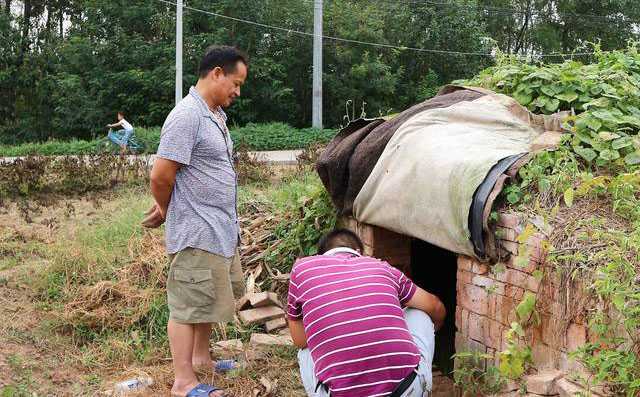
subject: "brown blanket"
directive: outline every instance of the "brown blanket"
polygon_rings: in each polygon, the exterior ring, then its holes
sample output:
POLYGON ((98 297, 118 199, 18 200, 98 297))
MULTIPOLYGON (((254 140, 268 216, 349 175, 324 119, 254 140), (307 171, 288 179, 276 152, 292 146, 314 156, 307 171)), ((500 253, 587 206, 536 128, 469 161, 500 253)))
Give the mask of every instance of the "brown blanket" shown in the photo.
POLYGON ((416 105, 404 111, 389 121, 381 119, 362 119, 356 120, 340 131, 323 152, 317 163, 317 171, 334 204, 342 215, 351 215, 354 201, 373 169, 389 141, 400 126, 410 118, 419 113, 433 108, 445 108, 463 101, 472 101, 486 94, 466 89, 440 95, 416 105))

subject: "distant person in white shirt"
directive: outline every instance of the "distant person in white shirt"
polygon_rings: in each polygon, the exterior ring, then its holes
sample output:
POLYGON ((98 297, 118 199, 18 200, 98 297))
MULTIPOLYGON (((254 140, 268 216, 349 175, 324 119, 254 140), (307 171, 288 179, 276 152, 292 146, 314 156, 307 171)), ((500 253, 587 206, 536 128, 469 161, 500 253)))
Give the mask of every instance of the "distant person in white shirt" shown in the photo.
POLYGON ((117 115, 118 122, 113 124, 108 124, 107 126, 110 130, 109 129, 108 137, 110 140, 121 148, 121 154, 125 154, 127 150, 128 142, 134 131, 133 127, 124 117, 124 112, 118 112, 117 115), (117 131, 113 131, 112 129, 117 127, 121 127, 123 128, 117 131))

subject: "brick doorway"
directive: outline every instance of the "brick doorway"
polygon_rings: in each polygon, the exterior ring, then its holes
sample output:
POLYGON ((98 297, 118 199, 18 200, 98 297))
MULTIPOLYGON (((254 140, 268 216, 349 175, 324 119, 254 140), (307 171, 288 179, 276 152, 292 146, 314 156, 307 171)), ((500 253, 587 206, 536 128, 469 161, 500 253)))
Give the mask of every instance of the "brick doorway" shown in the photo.
POLYGON ((414 282, 423 289, 439 297, 446 307, 447 315, 444 325, 436 334, 436 345, 433 362, 434 368, 438 368, 442 373, 450 376, 454 363, 451 357, 455 352, 455 342, 456 326, 455 322, 456 298, 457 255, 451 252, 421 240, 411 239, 411 256, 410 271, 414 282))

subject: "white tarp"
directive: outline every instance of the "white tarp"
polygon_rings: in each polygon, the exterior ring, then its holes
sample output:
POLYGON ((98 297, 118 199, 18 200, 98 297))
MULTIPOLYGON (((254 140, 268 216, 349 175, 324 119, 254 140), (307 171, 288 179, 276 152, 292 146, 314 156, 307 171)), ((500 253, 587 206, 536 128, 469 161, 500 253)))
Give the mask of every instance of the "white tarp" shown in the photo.
POLYGON ((534 140, 542 134, 544 127, 532 125, 530 114, 508 97, 492 93, 471 102, 461 102, 446 108, 433 109, 422 112, 407 121, 396 131, 355 200, 353 213, 357 220, 420 239, 457 253, 475 256, 473 246, 469 236, 469 212, 474 193, 492 167, 500 160, 509 156, 531 151, 534 140))

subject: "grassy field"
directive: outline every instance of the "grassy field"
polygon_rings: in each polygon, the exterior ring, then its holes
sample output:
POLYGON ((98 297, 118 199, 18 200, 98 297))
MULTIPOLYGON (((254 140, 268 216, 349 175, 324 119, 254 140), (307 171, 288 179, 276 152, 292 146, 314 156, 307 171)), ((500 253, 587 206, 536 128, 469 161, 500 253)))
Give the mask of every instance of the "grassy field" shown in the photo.
MULTIPOLYGON (((46 200, 22 199, 5 203, 0 214, 0 249, 4 254, 0 260, 0 315, 5 321, 0 322, 0 392, 0 396, 63 395, 97 395, 111 388, 114 382, 142 373, 150 375, 155 381, 149 395, 166 395, 172 382, 170 359, 165 327, 168 315, 164 290, 167 267, 164 251, 162 230, 144 230, 139 224, 143 213, 152 202, 145 186, 130 186, 102 192, 50 197, 46 200)), ((240 192, 241 221, 245 224, 255 224, 256 219, 269 216, 262 229, 250 229, 265 236, 263 246, 278 245, 286 248, 268 249, 267 262, 254 261, 244 272, 256 275, 256 269, 264 263, 271 263, 270 269, 288 270, 291 259, 318 237, 284 213, 300 214, 301 219, 319 216, 327 205, 324 196, 318 205, 308 201, 322 192, 317 177, 310 172, 277 171, 271 180, 242 186, 240 192), (304 204, 311 212, 297 210, 304 204)), ((215 327, 212 339, 213 358, 235 358, 246 362, 246 368, 227 376, 203 372, 200 380, 213 382, 237 396, 266 395, 267 385, 274 396, 303 396, 293 347, 231 351, 215 348, 215 341, 238 338, 246 343, 256 328, 248 328, 236 323, 215 327)), ((284 291, 287 282, 269 280, 267 271, 255 280, 258 288, 284 291)), ((312 219, 311 228, 320 234, 312 219)))

